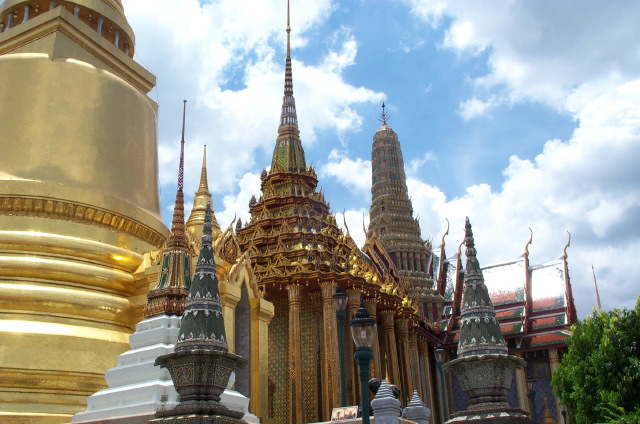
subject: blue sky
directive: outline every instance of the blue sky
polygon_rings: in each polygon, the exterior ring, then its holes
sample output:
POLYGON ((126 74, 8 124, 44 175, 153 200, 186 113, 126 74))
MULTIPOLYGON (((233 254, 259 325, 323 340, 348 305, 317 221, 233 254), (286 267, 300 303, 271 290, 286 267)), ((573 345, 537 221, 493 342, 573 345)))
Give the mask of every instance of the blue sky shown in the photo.
MULTIPOLYGON (((308 163, 314 163, 327 198, 340 223, 343 210, 354 238, 361 243, 362 216, 367 215, 370 198, 370 147, 384 100, 402 145, 409 188, 425 239, 433 239, 437 248, 449 218, 452 226, 448 242, 451 255, 462 237, 465 215, 471 217, 481 263, 487 265, 519 257, 533 229, 532 264, 558 259, 571 231, 570 270, 580 317, 589 313, 595 302, 591 264, 595 267, 604 308, 632 307, 640 289, 632 270, 640 245, 640 172, 637 165, 640 154, 640 5, 635 1, 621 1, 605 5, 598 1, 516 1, 493 2, 426 0, 366 1, 292 0, 291 15, 294 89, 303 144, 308 163)), ((186 193, 188 202, 197 188, 203 144, 207 144, 209 177, 218 222, 225 227, 236 214, 246 220, 250 195, 259 193, 259 173, 270 164, 282 99, 284 73, 286 0, 235 1, 157 0, 152 5, 138 0, 123 0, 126 15, 136 34, 136 59, 158 77, 157 88, 149 96, 159 103, 159 158, 163 218, 168 224, 175 191, 180 133, 182 99, 188 99, 186 193)))

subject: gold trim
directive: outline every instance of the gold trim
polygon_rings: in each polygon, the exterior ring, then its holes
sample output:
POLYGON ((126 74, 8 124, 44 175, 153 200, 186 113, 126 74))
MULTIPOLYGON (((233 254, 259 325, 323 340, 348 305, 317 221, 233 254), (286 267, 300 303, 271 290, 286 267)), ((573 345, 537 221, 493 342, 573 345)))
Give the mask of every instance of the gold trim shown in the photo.
POLYGON ((93 225, 97 224, 118 231, 122 231, 158 248, 163 246, 165 239, 164 235, 141 223, 128 217, 107 210, 84 204, 43 197, 28 197, 6 196, 0 195, 0 215, 13 216, 30 216, 78 222, 93 225))

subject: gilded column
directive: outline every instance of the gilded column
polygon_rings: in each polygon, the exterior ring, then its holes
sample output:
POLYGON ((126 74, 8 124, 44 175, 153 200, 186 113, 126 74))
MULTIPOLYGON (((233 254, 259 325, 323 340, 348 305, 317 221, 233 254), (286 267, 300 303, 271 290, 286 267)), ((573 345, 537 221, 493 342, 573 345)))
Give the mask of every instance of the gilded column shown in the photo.
POLYGON ((394 325, 394 320, 395 310, 382 310, 383 326, 383 330, 385 333, 387 355, 387 367, 390 380, 392 384, 399 385, 400 383, 398 363, 398 358, 394 325))
POLYGON ((300 309, 303 286, 295 283, 285 286, 288 291, 289 305, 289 380, 290 384, 289 405, 291 413, 290 418, 290 422, 294 424, 302 424, 304 420, 302 392, 302 365, 301 348, 300 317, 301 313, 300 309))
POLYGON ((436 402, 435 393, 433 389, 434 380, 434 376, 432 372, 432 363, 427 340, 419 336, 418 341, 419 357, 422 370, 423 368, 424 390, 422 399, 426 400, 432 412, 430 420, 430 424, 435 424, 436 410, 436 402))
POLYGON ((322 384, 323 392, 323 414, 322 419, 329 420, 332 408, 338 406, 340 402, 340 392, 338 370, 338 356, 337 352, 338 340, 336 326, 337 325, 335 304, 333 298, 337 285, 336 281, 325 281, 320 284, 322 295, 322 312, 323 316, 322 327, 322 349, 324 356, 321 366, 323 378, 322 384))
MULTIPOLYGON (((410 332, 409 337, 409 348, 410 360, 412 376, 413 386, 419 393, 423 392, 422 380, 421 375, 421 369, 418 356, 417 335, 415 332, 410 332)), ((413 389, 410 395, 409 396, 413 395, 413 389)))
MULTIPOLYGON (((550 361, 550 365, 551 375, 552 375, 558 367, 560 363, 559 354, 557 349, 548 349, 548 353, 550 361)), ((562 422, 561 411, 563 407, 559 402, 559 400, 554 394, 554 399, 556 407, 556 422, 562 422)))
MULTIPOLYGON (((380 348, 377 335, 378 331, 377 324, 373 332, 375 334, 372 348, 374 357, 372 361, 370 366, 371 378, 377 378, 381 380, 385 377, 382 376, 380 364, 380 348)), ((365 299, 364 304, 371 318, 375 319, 377 322, 377 302, 375 298, 365 299)))
POLYGON ((350 333, 349 322, 354 318, 361 301, 361 291, 358 289, 347 289, 346 292, 348 296, 347 313, 347 317, 345 321, 345 372, 347 376, 347 387, 348 391, 347 396, 349 405, 357 405, 360 398, 359 393, 359 379, 357 367, 355 366, 354 353, 354 345, 350 333))
POLYGON ((268 354, 268 331, 269 325, 274 315, 274 306, 269 302, 260 298, 249 299, 251 311, 251 374, 253 377, 251 380, 251 393, 250 412, 261 417, 268 417, 268 363, 269 359, 268 354))
POLYGON ((400 363, 401 371, 400 369, 401 392, 404 400, 404 404, 407 404, 411 398, 413 391, 413 384, 411 376, 411 364, 409 352, 409 328, 408 330, 409 320, 406 318, 401 318, 396 321, 397 331, 397 335, 400 347, 400 363))
MULTIPOLYGON (((220 282, 219 286, 220 294, 223 305, 223 315, 224 317, 225 329, 229 351, 234 353, 236 352, 235 345, 235 310, 240 298, 240 288, 228 282, 220 282)), ((197 258, 194 258, 194 263, 197 263, 197 258)), ((195 270, 195 265, 191 268, 195 270)))

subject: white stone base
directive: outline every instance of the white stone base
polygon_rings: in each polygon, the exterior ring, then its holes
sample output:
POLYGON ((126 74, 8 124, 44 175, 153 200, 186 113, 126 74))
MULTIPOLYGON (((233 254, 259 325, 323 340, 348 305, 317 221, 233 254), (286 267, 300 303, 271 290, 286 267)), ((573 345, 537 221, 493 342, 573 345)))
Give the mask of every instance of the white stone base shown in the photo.
MULTIPOLYGON (((158 356, 173 352, 178 335, 181 317, 162 315, 146 319, 136 325, 136 332, 129 337, 132 349, 118 356, 117 366, 107 371, 105 377, 109 387, 94 394, 87 399, 87 410, 72 416, 72 423, 77 423, 138 415, 153 414, 156 410, 173 408, 178 402, 178 397, 167 369, 161 368, 154 365, 155 360, 158 356)), ((259 419, 248 411, 249 399, 236 391, 226 389, 221 397, 221 402, 231 409, 245 413, 244 420, 251 423, 259 423, 259 419)))

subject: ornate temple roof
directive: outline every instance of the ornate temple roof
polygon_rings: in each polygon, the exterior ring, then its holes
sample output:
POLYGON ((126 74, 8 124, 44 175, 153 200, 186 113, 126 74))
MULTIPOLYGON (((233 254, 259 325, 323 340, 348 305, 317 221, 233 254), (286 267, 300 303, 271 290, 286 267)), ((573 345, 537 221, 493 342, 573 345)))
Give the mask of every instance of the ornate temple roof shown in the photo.
MULTIPOLYGON (((530 264, 528 250, 518 259, 481 268, 486 285, 506 342, 510 349, 529 350, 564 345, 571 325, 576 319, 568 272, 566 249, 560 259, 542 264, 530 264)), ((457 342, 460 336, 460 315, 462 284, 466 274, 458 254, 443 260, 439 259, 438 284, 445 296, 445 305, 444 312, 446 324, 442 328, 447 345, 457 342)), ((439 255, 444 258, 444 247, 439 255)))
POLYGON ((212 236, 211 213, 210 205, 206 205, 205 216, 200 254, 196 266, 180 327, 180 331, 175 348, 176 352, 183 350, 196 349, 210 349, 228 351, 222 311, 222 307, 212 245, 212 236))
POLYGON ((172 220, 171 233, 162 252, 161 269, 156 287, 148 293, 144 314, 147 317, 164 314, 173 315, 181 315, 184 309, 184 300, 187 296, 190 276, 190 255, 184 219, 184 198, 183 191, 184 169, 185 122, 186 118, 186 100, 184 100, 183 121, 177 190, 172 220))

